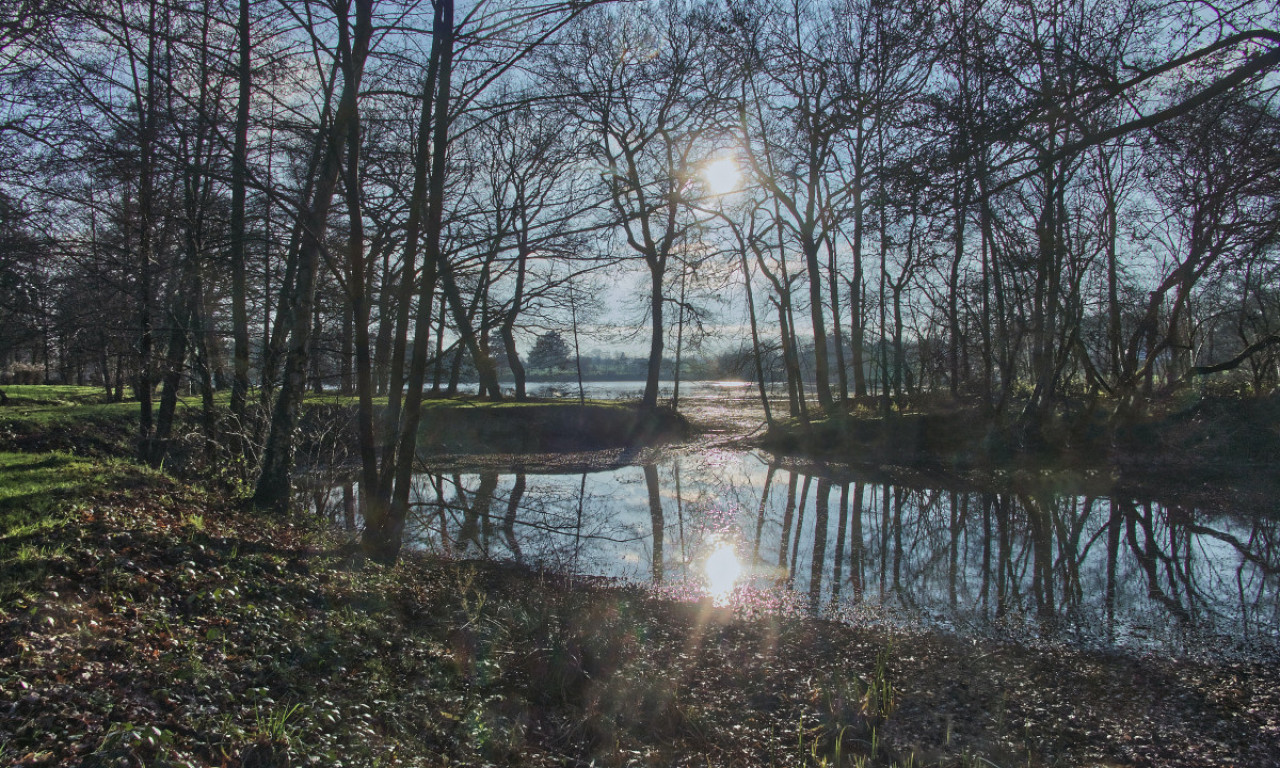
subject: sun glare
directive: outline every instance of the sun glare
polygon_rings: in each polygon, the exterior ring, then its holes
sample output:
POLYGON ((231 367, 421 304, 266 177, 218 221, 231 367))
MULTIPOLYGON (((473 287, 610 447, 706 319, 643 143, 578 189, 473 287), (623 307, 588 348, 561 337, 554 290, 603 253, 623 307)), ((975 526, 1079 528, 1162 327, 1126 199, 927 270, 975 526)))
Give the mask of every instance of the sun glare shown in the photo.
POLYGON ((717 604, 723 604, 734 589, 742 573, 742 567, 731 542, 720 541, 708 556, 704 568, 708 583, 708 592, 717 604))
POLYGON ((728 193, 736 190, 741 180, 741 172, 735 159, 731 157, 723 157, 707 163, 703 170, 703 175, 711 192, 718 195, 728 193))

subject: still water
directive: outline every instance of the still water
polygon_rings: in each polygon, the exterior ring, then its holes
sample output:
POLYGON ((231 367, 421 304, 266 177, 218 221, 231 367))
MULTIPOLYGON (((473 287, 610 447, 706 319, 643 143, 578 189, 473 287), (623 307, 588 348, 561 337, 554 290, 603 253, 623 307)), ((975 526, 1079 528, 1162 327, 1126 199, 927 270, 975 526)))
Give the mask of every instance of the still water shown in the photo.
MULTIPOLYGON (((740 400, 755 402, 759 397, 758 385, 750 382, 736 381, 691 380, 678 382, 678 394, 681 400, 712 400, 722 404, 728 404, 740 400)), ((581 395, 588 399, 623 400, 639 400, 644 393, 646 382, 642 380, 622 380, 618 381, 586 381, 582 383, 581 395)), ((527 392, 531 397, 574 399, 579 398, 579 384, 575 381, 559 381, 555 382, 529 381, 526 385, 527 392)), ((658 400, 669 401, 676 393, 676 382, 669 379, 661 379, 658 386, 658 400)), ((771 397, 786 397, 786 385, 774 383, 767 386, 771 397)), ((462 383, 458 389, 467 394, 475 394, 477 386, 473 383, 462 383)), ((514 394, 514 382, 500 382, 503 392, 510 396, 514 394)))
MULTIPOLYGON (((1273 513, 1109 495, 1029 490, 949 488, 860 477, 848 468, 783 467, 765 452, 700 449, 665 452, 647 463, 589 472, 536 473, 462 467, 418 476, 407 546, 453 557, 509 560, 540 568, 644 583, 675 597, 710 599, 748 615, 764 612, 807 612, 854 623, 940 628, 976 637, 995 636, 1190 655, 1272 655, 1280 646, 1280 522, 1273 513)), ((319 495, 317 504, 338 517, 350 487, 319 495)))

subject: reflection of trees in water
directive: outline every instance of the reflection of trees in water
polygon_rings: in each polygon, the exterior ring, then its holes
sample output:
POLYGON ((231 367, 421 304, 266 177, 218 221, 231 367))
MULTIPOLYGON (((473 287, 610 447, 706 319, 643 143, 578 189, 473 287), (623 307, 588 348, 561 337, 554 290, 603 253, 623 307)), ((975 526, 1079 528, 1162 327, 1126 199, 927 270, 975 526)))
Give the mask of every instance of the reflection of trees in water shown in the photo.
POLYGON ((610 516, 614 501, 609 494, 587 492, 587 473, 576 473, 572 484, 564 482, 564 476, 498 472, 490 468, 473 473, 422 473, 415 479, 410 526, 412 541, 418 548, 451 556, 505 559, 567 571, 576 570, 583 557, 593 558, 592 546, 649 540, 650 531, 635 531, 610 516))
POLYGON ((1110 642, 1122 631, 1174 642, 1187 631, 1199 631, 1207 641, 1217 634, 1248 640, 1276 637, 1280 622, 1280 594, 1277 590, 1277 521, 1264 517, 1215 516, 1187 506, 1129 499, 1032 493, 961 492, 878 483, 818 481, 812 504, 808 502, 810 476, 769 467, 753 518, 743 520, 743 530, 753 533, 752 559, 758 571, 785 575, 779 581, 807 595, 810 606, 856 605, 868 597, 867 584, 879 585, 871 596, 877 605, 915 615, 978 623, 1035 621, 1087 630, 1101 629, 1110 642), (780 471, 787 471, 784 493, 773 492, 780 471), (830 510, 835 484, 840 488, 838 511, 830 510), (777 551, 774 563, 763 552, 777 551))
MULTIPOLYGON (((971 618, 1003 619, 1015 615, 1067 621, 1076 626, 1100 626, 1113 639, 1120 613, 1128 625, 1158 628, 1171 618, 1177 630, 1195 626, 1219 632, 1274 636, 1278 619, 1276 521, 1259 517, 1244 523, 1225 517, 1196 522, 1205 516, 1187 507, 1132 500, 1034 494, 961 493, 874 484, 864 506, 861 487, 855 487, 853 509, 836 540, 830 584, 809 584, 810 602, 825 588, 834 601, 847 583, 856 601, 868 567, 879 574, 881 603, 911 610, 942 611, 971 618)), ((825 541, 814 535, 813 575, 827 556, 825 541)), ((825 515, 821 487, 816 510, 825 515)), ((783 527, 788 526, 790 511, 783 511, 783 527)))
POLYGON ((652 553, 651 570, 653 581, 659 584, 663 582, 664 574, 664 554, 665 524, 663 514, 657 469, 656 465, 650 463, 644 465, 644 469, 649 511, 651 519, 651 549, 652 553))
MULTIPOLYGON (((496 472, 422 474, 418 479, 412 528, 420 547, 457 556, 506 558, 552 568, 677 582, 690 577, 706 536, 732 530, 759 586, 786 587, 800 592, 814 609, 872 603, 873 616, 885 609, 964 622, 1060 622, 1113 639, 1125 632, 1165 633, 1170 640, 1191 627, 1250 639, 1275 636, 1279 622, 1277 521, 1266 517, 1211 515, 1188 506, 1130 499, 1024 492, 958 491, 829 479, 776 466, 686 457, 608 472, 554 476, 496 472)), ((352 504, 335 489, 327 502, 335 517, 346 517, 352 504)))

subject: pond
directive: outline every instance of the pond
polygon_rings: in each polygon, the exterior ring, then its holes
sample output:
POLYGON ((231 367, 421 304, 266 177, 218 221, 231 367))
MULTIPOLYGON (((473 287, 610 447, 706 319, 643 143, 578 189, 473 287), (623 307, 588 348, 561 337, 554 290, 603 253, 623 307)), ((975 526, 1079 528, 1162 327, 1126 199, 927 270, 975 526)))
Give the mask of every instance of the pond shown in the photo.
MULTIPOLYGON (((784 465, 765 452, 701 446, 649 454, 642 462, 593 471, 513 471, 462 465, 419 474, 406 541, 411 548, 452 557, 506 560, 555 571, 644 583, 680 599, 711 599, 747 616, 761 612, 810 613, 847 622, 942 629, 976 637, 993 636, 1185 655, 1267 656, 1280 647, 1280 525, 1274 514, 1225 504, 1184 503, 1051 487, 1045 478, 1022 478, 999 489, 871 476, 848 467, 784 465)), ((318 495, 317 504, 334 514, 358 491, 349 486, 318 495)))

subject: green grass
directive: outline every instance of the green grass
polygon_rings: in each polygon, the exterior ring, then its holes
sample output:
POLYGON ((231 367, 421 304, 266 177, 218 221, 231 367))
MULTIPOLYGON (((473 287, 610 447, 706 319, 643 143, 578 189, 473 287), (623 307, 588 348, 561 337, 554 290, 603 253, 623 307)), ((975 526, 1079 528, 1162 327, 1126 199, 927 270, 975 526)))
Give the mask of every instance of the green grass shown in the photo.
POLYGON ((474 399, 463 399, 456 398, 423 400, 424 411, 453 408, 464 409, 499 410, 565 408, 576 408, 582 406, 590 408, 601 408, 622 411, 634 410, 634 406, 627 403, 609 400, 596 400, 588 399, 582 404, 575 398, 521 402, 511 399, 496 402, 474 399))
POLYGON ((0 408, 0 424, 8 425, 11 429, 60 427, 82 420, 117 420, 136 416, 138 408, 137 402, 109 402, 102 389, 90 387, 42 385, 0 386, 9 400, 6 406, 0 408))
POLYGON ((88 458, 60 452, 40 453, 0 452, 0 605, 30 593, 43 581, 53 563, 63 557, 68 541, 65 529, 76 524, 76 512, 95 497, 135 482, 148 471, 117 460, 88 458))
POLYGON ((5 385, 0 387, 9 400, 10 407, 25 404, 54 405, 66 405, 104 402, 107 398, 103 389, 96 387, 64 385, 5 385))
MULTIPOLYGON (((509 398, 496 402, 469 396, 443 398, 424 398, 422 404, 423 411, 454 409, 480 409, 484 410, 522 408, 575 407, 580 405, 577 398, 559 398, 547 400, 534 400, 522 402, 509 398)), ((307 393, 304 397, 304 402, 354 406, 358 404, 357 396, 331 393, 307 393)), ((593 399, 585 400, 585 406, 624 409, 630 409, 635 406, 622 401, 593 399)), ((377 408, 385 407, 388 397, 384 395, 372 398, 373 405, 377 408)))
POLYGON ((21 535, 35 527, 45 527, 59 514, 55 511, 81 501, 91 492, 109 485, 127 470, 123 465, 91 460, 64 453, 24 453, 0 452, 0 539, 21 535))
MULTIPOLYGON (((139 407, 137 401, 110 402, 101 388, 84 386, 38 385, 9 385, 0 388, 8 398, 8 404, 0 409, 0 423, 27 424, 34 426, 62 426, 80 419, 109 420, 136 417, 139 407)), ((495 402, 469 397, 424 399, 422 405, 424 410, 540 408, 578 406, 577 398, 522 402, 511 399, 495 402)), ((355 405, 359 402, 354 395, 306 393, 304 401, 310 404, 355 405)), ((628 409, 630 405, 616 401, 587 399, 585 406, 628 409)), ((179 398, 179 409, 197 407, 201 404, 198 396, 179 398)), ((224 408, 229 402, 229 392, 219 392, 215 397, 215 404, 224 408)), ((384 395, 373 398, 375 408, 385 407, 388 398, 384 395)), ((158 408, 160 398, 158 393, 155 402, 158 408)))
MULTIPOLYGON (((134 401, 111 402, 101 388, 90 387, 45 385, 0 386, 8 401, 0 409, 0 449, 42 453, 57 451, 112 457, 122 457, 135 455, 140 404, 134 401)), ((183 397, 178 400, 179 414, 199 408, 200 397, 183 397)), ((224 408, 230 394, 219 393, 215 401, 224 408)), ((158 396, 154 403, 159 408, 158 396)))

